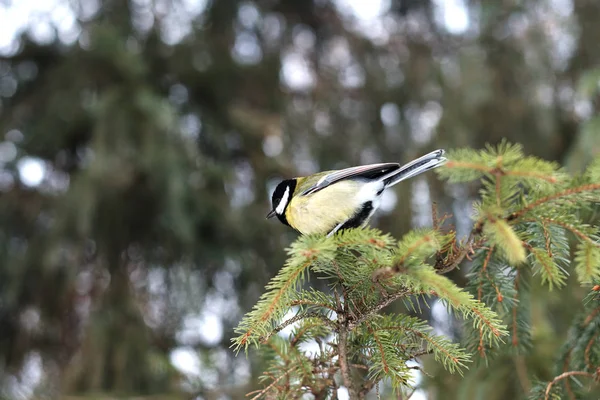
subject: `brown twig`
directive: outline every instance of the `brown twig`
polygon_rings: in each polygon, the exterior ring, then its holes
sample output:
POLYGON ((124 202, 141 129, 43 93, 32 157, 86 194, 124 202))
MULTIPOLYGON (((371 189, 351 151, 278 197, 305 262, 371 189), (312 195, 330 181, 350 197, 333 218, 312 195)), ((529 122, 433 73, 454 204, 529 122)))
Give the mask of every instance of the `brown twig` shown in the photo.
POLYGON ((257 394, 249 400, 255 400, 259 398, 273 388, 279 381, 288 376, 292 372, 297 368, 293 367, 288 370, 275 379, 274 378, 273 382, 260 391, 256 391, 248 393, 248 396, 253 395, 251 394, 257 393, 257 394))
MULTIPOLYGON (((569 397, 570 400, 576 400, 575 394, 573 392, 570 381, 568 379, 564 381, 565 388, 569 397)), ((568 369, 573 348, 572 348, 567 352, 563 365, 563 372, 568 372, 568 369)))
POLYGON ((323 323, 331 328, 335 332, 338 328, 334 321, 328 318, 324 315, 316 312, 310 312, 306 313, 299 314, 283 322, 266 335, 261 337, 260 340, 263 343, 267 342, 272 336, 278 333, 285 328, 290 325, 303 319, 312 318, 316 318, 320 319, 323 323))
POLYGON ((519 286, 520 270, 517 268, 514 283, 515 294, 514 301, 514 305, 512 311, 512 335, 513 335, 512 339, 512 343, 513 347, 518 348, 517 316, 517 309, 519 290, 519 286))
POLYGON ((339 313, 338 318, 339 327, 338 338, 338 361, 344 385, 347 388, 350 400, 360 400, 359 394, 354 385, 351 375, 351 371, 348 356, 348 328, 347 324, 344 320, 344 315, 339 313))
POLYGON ((417 294, 407 290, 403 290, 395 293, 389 294, 385 297, 377 304, 363 311, 361 316, 354 320, 349 321, 348 325, 348 329, 352 330, 376 313, 380 311, 387 306, 399 298, 407 296, 413 294, 417 294))
POLYGON ((518 218, 524 214, 545 203, 564 197, 574 194, 590 191, 600 190, 600 183, 595 184, 590 184, 584 185, 574 188, 570 188, 560 192, 542 198, 526 206, 521 209, 514 212, 508 216, 507 220, 513 220, 518 218))
POLYGON ((597 332, 590 340, 586 346, 584 354, 585 363, 588 368, 593 370, 595 368, 594 367, 591 363, 591 350, 597 338, 598 334, 597 332))
POLYGON ((589 372, 581 371, 568 371, 570 372, 565 372, 557 376, 550 382, 548 384, 545 391, 545 400, 549 400, 551 391, 552 390, 552 386, 562 379, 567 378, 574 376, 580 376, 593 377, 593 374, 589 372))

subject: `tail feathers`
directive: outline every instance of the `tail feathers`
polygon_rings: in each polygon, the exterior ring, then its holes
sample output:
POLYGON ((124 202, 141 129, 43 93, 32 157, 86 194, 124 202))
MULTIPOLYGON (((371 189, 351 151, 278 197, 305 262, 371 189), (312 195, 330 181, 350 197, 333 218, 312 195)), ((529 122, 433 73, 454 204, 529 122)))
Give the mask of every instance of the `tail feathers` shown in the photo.
POLYGON ((446 160, 443 149, 439 149, 423 156, 402 166, 388 175, 389 176, 383 178, 383 181, 386 186, 392 186, 404 180, 408 179, 442 165, 446 160))

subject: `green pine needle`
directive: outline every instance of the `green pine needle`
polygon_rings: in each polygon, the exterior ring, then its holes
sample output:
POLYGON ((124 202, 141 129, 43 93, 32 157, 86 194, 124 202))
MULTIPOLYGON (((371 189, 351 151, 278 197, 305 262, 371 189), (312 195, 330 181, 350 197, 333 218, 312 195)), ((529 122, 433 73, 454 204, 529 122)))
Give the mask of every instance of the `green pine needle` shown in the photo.
POLYGON ((522 241, 508 223, 502 219, 489 219, 484 225, 483 231, 487 238, 490 240, 491 244, 496 246, 501 250, 502 254, 509 263, 514 266, 518 265, 524 262, 526 258, 526 253, 522 241))
POLYGON ((579 281, 583 283, 590 283, 599 279, 600 279, 600 244, 589 241, 583 241, 578 245, 575 257, 575 268, 579 281))

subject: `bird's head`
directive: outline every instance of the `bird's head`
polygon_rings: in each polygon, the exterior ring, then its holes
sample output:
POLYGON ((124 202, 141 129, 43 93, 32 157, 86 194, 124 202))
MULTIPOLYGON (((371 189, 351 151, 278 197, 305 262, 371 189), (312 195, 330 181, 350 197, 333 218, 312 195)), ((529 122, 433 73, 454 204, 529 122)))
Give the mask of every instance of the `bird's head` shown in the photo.
POLYGON ((271 218, 277 216, 280 221, 285 224, 289 225, 286 218, 285 211, 294 193, 297 183, 297 179, 288 179, 290 180, 285 180, 279 183, 275 189, 272 196, 272 209, 267 216, 267 218, 271 218))

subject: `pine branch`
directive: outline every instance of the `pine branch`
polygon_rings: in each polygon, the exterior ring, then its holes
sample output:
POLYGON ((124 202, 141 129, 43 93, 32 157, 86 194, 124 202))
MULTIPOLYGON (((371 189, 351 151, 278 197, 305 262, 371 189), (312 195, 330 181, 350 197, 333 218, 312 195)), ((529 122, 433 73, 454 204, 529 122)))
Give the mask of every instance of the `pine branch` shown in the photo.
POLYGON ((545 393, 545 400, 549 400, 550 399, 550 395, 553 385, 554 385, 558 382, 563 379, 572 377, 573 376, 577 376, 594 377, 594 374, 588 372, 582 371, 568 371, 570 372, 565 372, 561 374, 556 377, 550 382, 548 384, 546 387, 545 393))
POLYGON ((547 252, 543 249, 534 248, 528 245, 527 246, 530 250, 530 254, 533 258, 533 263, 534 267, 540 274, 542 278, 542 282, 548 284, 551 291, 554 286, 559 288, 565 285, 567 277, 566 271, 557 264, 555 263, 553 258, 549 257, 547 252))
POLYGON ((502 253, 508 262, 512 265, 517 265, 525 261, 526 257, 526 253, 522 241, 515 232, 505 220, 488 214, 486 221, 483 226, 483 232, 492 244, 502 251, 502 253))
POLYGON ((348 331, 342 314, 339 314, 338 320, 340 327, 338 334, 338 341, 337 345, 338 349, 338 360, 344 385, 347 388, 350 400, 357 400, 360 398, 351 374, 348 357, 349 352, 348 343, 348 331))
POLYGON ((276 386, 278 382, 287 377, 296 370, 296 367, 293 367, 281 374, 276 378, 273 381, 273 382, 261 390, 258 390, 248 393, 248 396, 255 394, 251 399, 252 400, 256 400, 260 398, 262 396, 267 393, 276 386))
POLYGON ((297 281, 312 263, 308 261, 298 267, 292 268, 283 275, 278 275, 272 283, 267 287, 272 290, 265 293, 255 307, 252 312, 245 317, 240 323, 235 332, 243 332, 242 336, 235 339, 234 345, 237 352, 241 347, 246 347, 251 342, 253 337, 263 338, 268 332, 268 329, 274 316, 282 313, 278 309, 280 300, 290 295, 291 290, 297 283, 297 281))
POLYGON ((556 200, 561 199, 577 194, 585 192, 590 192, 600 190, 600 183, 591 183, 593 184, 588 184, 577 187, 567 189, 544 197, 510 214, 507 218, 508 222, 519 218, 527 213, 544 204, 556 200))
MULTIPOLYGON (((404 315, 380 315, 382 310, 398 299, 408 308, 420 313, 419 297, 434 296, 473 325, 468 350, 488 357, 487 352, 500 345, 509 325, 515 366, 524 391, 529 391, 530 384, 527 369, 521 354, 531 348, 529 279, 537 274, 551 289, 565 285, 572 260, 580 282, 600 281, 600 241, 596 227, 583 223, 583 210, 599 199, 600 160, 576 181, 568 178, 557 164, 524 155, 521 146, 504 143, 480 151, 466 149, 450 152, 447 167, 438 169, 439 175, 454 183, 480 178, 482 185, 473 228, 466 240, 458 241, 454 230, 445 230, 433 206, 433 229, 411 231, 399 241, 372 229, 346 230, 330 238, 302 237, 289 249, 290 259, 271 282, 256 306, 242 321, 236 330, 241 336, 233 341, 236 349, 267 340, 278 349, 268 379, 284 374, 293 364, 298 366, 283 383, 272 384, 270 392, 281 396, 326 395, 323 387, 338 387, 331 377, 338 372, 352 399, 361 399, 383 379, 389 379, 395 391, 407 385, 410 370, 404 363, 420 354, 434 354, 435 360, 451 372, 464 370, 469 354, 455 343, 431 334, 427 322, 404 315), (468 291, 462 290, 442 274, 459 266, 466 257, 470 262, 468 291), (299 289, 309 269, 328 280, 332 292, 299 289), (303 354, 298 348, 300 343, 315 339, 322 349, 318 355, 303 354), (277 334, 285 327, 297 324, 285 345, 277 334), (298 307, 297 315, 284 321, 279 321, 291 307, 298 307), (322 348, 323 338, 333 334, 328 350, 322 348), (353 374, 353 369, 368 369, 367 377, 353 374), (570 233, 580 244, 571 252, 570 233)), ((564 380, 571 398, 578 392, 570 389, 569 374, 588 373, 600 357, 600 346, 596 345, 600 324, 599 299, 600 285, 595 285, 589 302, 593 305, 573 332, 563 373, 547 386, 538 386, 530 392, 543 397, 552 392, 556 382, 564 380)))
POLYGON ((304 319, 318 319, 325 325, 335 332, 338 328, 336 324, 326 316, 322 314, 315 312, 308 312, 299 314, 283 322, 277 326, 272 329, 267 335, 260 337, 259 341, 264 344, 274 335, 278 333, 287 327, 291 325, 304 319))
POLYGON ((402 275, 404 283, 413 290, 428 293, 433 291, 437 297, 444 301, 454 309, 462 314, 465 319, 473 319, 473 324, 476 329, 482 329, 482 333, 489 344, 496 344, 501 337, 507 334, 505 327, 497 317, 495 313, 489 309, 482 303, 478 301, 470 294, 457 287, 446 277, 436 274, 434 270, 430 267, 422 266, 423 267, 410 269, 407 275, 402 275))
POLYGON ((575 256, 576 271, 578 275, 580 282, 585 283, 590 283, 596 280, 600 279, 600 248, 597 243, 585 241, 579 244, 576 251, 575 256))
POLYGON ((600 244, 595 242, 590 236, 579 229, 573 225, 556 219, 550 218, 540 217, 536 217, 537 220, 545 222, 550 224, 554 224, 562 227, 573 233, 576 237, 582 240, 590 243, 596 246, 596 247, 600 247, 600 244))
POLYGON ((242 334, 233 340, 233 346, 238 352, 242 347, 246 348, 250 343, 257 344, 261 337, 268 335, 277 319, 281 318, 287 310, 286 306, 290 301, 300 283, 304 281, 308 269, 311 265, 325 262, 334 258, 336 249, 335 244, 331 238, 320 239, 313 237, 306 236, 300 238, 288 251, 290 257, 287 263, 271 281, 267 286, 267 291, 261 297, 251 312, 245 315, 234 332, 242 334))
POLYGON ((469 361, 470 357, 456 344, 449 341, 445 338, 436 336, 430 334, 431 327, 424 322, 415 318, 404 316, 385 316, 383 320, 377 320, 378 330, 389 331, 396 331, 411 334, 425 342, 426 346, 424 354, 433 353, 436 360, 441 362, 444 367, 451 373, 457 371, 462 374, 462 368, 466 368, 465 363, 469 361))

